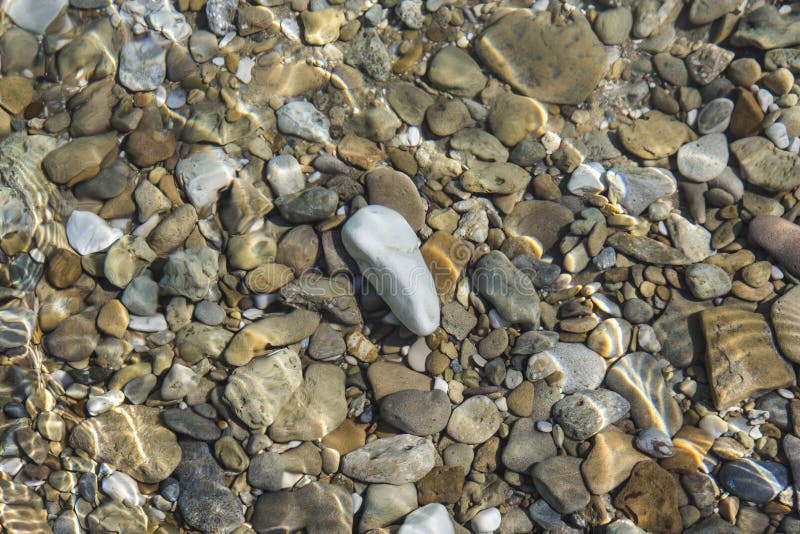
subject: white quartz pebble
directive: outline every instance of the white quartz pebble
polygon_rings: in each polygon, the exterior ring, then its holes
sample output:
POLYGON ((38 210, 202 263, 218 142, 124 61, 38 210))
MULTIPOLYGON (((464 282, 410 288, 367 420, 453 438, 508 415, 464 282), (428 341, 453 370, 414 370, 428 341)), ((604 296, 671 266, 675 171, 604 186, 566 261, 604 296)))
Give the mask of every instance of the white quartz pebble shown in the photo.
POLYGON ((101 485, 103 492, 113 499, 121 502, 129 507, 142 506, 145 502, 145 498, 139 491, 137 482, 130 476, 120 471, 116 471, 103 479, 101 485))
POLYGON ((590 196, 601 192, 606 189, 605 174, 605 170, 602 165, 596 162, 588 162, 580 165, 573 171, 567 186, 568 190, 573 194, 579 196, 590 196))
POLYGON ((478 533, 492 533, 500 527, 502 517, 500 511, 495 507, 482 510, 473 517, 470 524, 473 532, 478 533))
POLYGON ((92 397, 86 402, 86 409, 89 414, 95 416, 106 412, 112 408, 121 405, 125 399, 124 393, 119 390, 112 390, 100 395, 92 397))
POLYGON ((195 208, 201 210, 216 203, 220 191, 230 185, 236 174, 236 162, 220 148, 214 148, 209 150, 195 152, 179 161, 176 167, 176 173, 184 187, 190 201, 195 208))
POLYGON ((70 216, 66 225, 67 238, 71 247, 81 255, 89 255, 106 249, 122 237, 123 232, 111 226, 102 218, 91 212, 75 210, 70 216))
POLYGON ((455 531, 447 509, 441 504, 435 503, 421 507, 407 515, 397 534, 454 534, 455 531))

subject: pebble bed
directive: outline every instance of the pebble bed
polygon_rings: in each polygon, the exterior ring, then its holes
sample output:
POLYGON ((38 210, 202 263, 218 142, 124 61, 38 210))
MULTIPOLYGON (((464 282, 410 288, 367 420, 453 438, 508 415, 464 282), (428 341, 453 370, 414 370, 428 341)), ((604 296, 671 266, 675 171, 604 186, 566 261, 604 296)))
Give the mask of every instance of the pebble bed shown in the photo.
POLYGON ((613 534, 800 532, 800 398, 795 367, 800 361, 800 210, 800 5, 779 0, 379 0, 4 0, 0 13, 0 533, 101 534, 255 533, 498 534, 601 532, 613 534))

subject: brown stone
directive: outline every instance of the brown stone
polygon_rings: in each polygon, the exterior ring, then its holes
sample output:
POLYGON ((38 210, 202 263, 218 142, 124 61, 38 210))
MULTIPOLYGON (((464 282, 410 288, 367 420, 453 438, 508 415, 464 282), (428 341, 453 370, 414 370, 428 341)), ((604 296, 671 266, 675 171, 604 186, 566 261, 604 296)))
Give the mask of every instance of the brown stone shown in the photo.
POLYGON ((650 111, 641 118, 634 121, 632 125, 624 125, 619 128, 618 133, 621 141, 626 150, 641 158, 650 160, 663 158, 675 154, 682 145, 696 137, 690 128, 684 123, 659 111, 650 111))
POLYGON ((97 318, 97 328, 103 333, 118 338, 123 338, 127 329, 130 320, 128 311, 120 300, 114 299, 105 303, 101 308, 97 318))
POLYGON ((148 128, 134 130, 128 137, 125 146, 126 154, 131 162, 140 167, 148 167, 165 160, 171 157, 175 152, 177 144, 174 132, 170 130, 160 130, 148 128))
POLYGON ((296 278, 291 269, 284 265, 277 263, 267 263, 259 266, 249 272, 245 277, 244 282, 248 289, 256 293, 273 293, 296 278))
POLYGON ((409 369, 401 364, 383 361, 378 361, 369 366, 367 373, 367 377, 372 387, 375 399, 377 401, 392 393, 408 389, 413 389, 423 391, 430 391, 431 379, 425 375, 409 369))
POLYGON ((532 200, 520 202, 505 219, 505 231, 510 237, 523 236, 534 239, 532 243, 533 248, 540 251, 539 256, 554 246, 559 239, 563 236, 574 219, 572 212, 563 205, 551 201, 532 200))
POLYGON ((509 410, 513 415, 520 417, 528 417, 533 413, 535 389, 533 382, 524 381, 507 395, 507 403, 509 410))
POLYGON ((462 494, 465 476, 463 468, 459 466, 436 466, 427 475, 417 482, 418 498, 420 506, 432 503, 454 504, 458 501, 462 494))
POLYGON ((612 427, 593 438, 593 446, 588 456, 581 466, 581 470, 588 489, 595 495, 601 495, 611 492, 626 480, 637 463, 648 460, 648 456, 637 451, 633 444, 635 438, 612 427))
POLYGON ((160 256, 166 256, 172 251, 176 249, 189 237, 197 222, 197 213, 194 207, 190 204, 184 204, 175 209, 157 225, 147 238, 148 243, 154 252, 160 256))
POLYGON ((675 453, 672 457, 666 458, 661 461, 661 466, 668 470, 683 473, 691 473, 696 471, 703 461, 714 442, 713 436, 704 430, 697 427, 687 425, 683 427, 677 432, 673 438, 673 445, 675 453))
POLYGON ((652 461, 644 461, 639 463, 634 467, 629 480, 614 500, 614 505, 625 513, 641 528, 649 532, 660 533, 679 533, 682 529, 682 522, 680 513, 678 509, 678 490, 677 483, 671 474, 652 461))
POLYGON ((465 242, 447 233, 439 231, 434 233, 421 247, 421 252, 428 268, 432 273, 437 292, 441 299, 447 301, 452 300, 455 291, 456 285, 471 257, 471 249, 465 242))
POLYGON ((71 250, 63 248, 59 248, 48 259, 46 270, 47 279, 55 288, 62 289, 72 286, 78 279, 82 272, 80 256, 71 250))
POLYGON ((341 160, 351 165, 367 170, 373 167, 386 156, 384 152, 379 148, 377 144, 365 138, 350 134, 344 136, 337 146, 337 153, 341 160))
POLYGON ((738 95, 733 112, 728 130, 729 134, 736 138, 741 138, 756 135, 760 129, 764 114, 758 102, 753 94, 748 89, 738 88, 738 95))
POLYGON ((418 231, 425 223, 425 209, 420 196, 414 183, 407 175, 386 166, 369 172, 366 177, 366 184, 368 193, 369 203, 382 205, 395 210, 405 218, 414 231, 418 231))
POLYGON ((336 449, 342 456, 365 445, 366 441, 366 429, 367 425, 357 423, 350 419, 346 419, 343 423, 323 438, 322 442, 325 447, 336 449))
POLYGON ((275 261, 291 268, 297 277, 315 265, 317 256, 319 251, 319 238, 311 225, 301 225, 293 228, 283 236, 278 244, 275 261))
POLYGON ((800 241, 800 226, 780 217, 772 215, 758 215, 750 223, 748 236, 750 241, 762 248, 776 259, 781 266, 796 276, 800 276, 800 247, 797 246, 800 241))

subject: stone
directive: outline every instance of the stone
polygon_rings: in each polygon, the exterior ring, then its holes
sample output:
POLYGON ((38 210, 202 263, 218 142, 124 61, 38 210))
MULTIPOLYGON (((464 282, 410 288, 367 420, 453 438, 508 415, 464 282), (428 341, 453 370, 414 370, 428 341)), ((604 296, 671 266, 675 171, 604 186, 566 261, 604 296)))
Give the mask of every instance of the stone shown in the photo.
POLYGON ((557 104, 577 104, 586 99, 599 82, 606 70, 607 58, 602 45, 595 35, 589 23, 579 11, 573 11, 567 20, 554 24, 549 12, 528 13, 518 11, 499 19, 488 27, 479 38, 475 46, 476 52, 486 66, 497 76, 523 94, 545 102, 557 104))
POLYGON ((341 467, 343 473, 348 476, 364 482, 399 485, 418 481, 434 468, 436 454, 433 444, 427 439, 407 434, 400 434, 392 437, 377 439, 343 456, 341 467))
POLYGON ((733 142, 730 147, 731 151, 736 157, 740 165, 741 177, 750 184, 764 189, 771 192, 786 191, 791 190, 800 185, 800 157, 789 152, 778 149, 773 143, 762 137, 747 137, 733 142))
POLYGON ((279 415, 281 410, 289 401, 292 395, 302 385, 302 375, 301 364, 297 353, 285 347, 268 355, 254 359, 244 366, 235 369, 228 380, 224 393, 225 398, 238 418, 252 428, 261 428, 270 426, 279 415))
POLYGON ((51 25, 57 19, 66 11, 68 4, 68 0, 46 0, 33 6, 24 1, 15 0, 3 5, 4 13, 9 16, 14 23, 23 29, 36 34, 44 34, 51 25))
POLYGON ((554 246, 567 232, 574 219, 572 212, 564 206, 555 202, 536 200, 519 202, 505 220, 505 231, 512 236, 523 236, 534 239, 533 246, 540 256, 554 246))
POLYGON ((479 65, 467 52, 455 46, 446 46, 439 50, 430 63, 428 69, 428 77, 434 86, 449 92, 455 96, 472 97, 485 87, 487 79, 482 73, 479 65))
POLYGON ((581 470, 588 489, 595 495, 604 495, 614 490, 628 479, 635 465, 649 459, 646 455, 639 452, 633 447, 634 437, 624 433, 612 427, 594 436, 592 449, 581 466, 581 470))
MULTIPOLYGON (((140 167, 148 167, 165 160, 169 158, 174 154, 177 147, 177 143, 173 132, 169 130, 159 130, 150 128, 142 129, 137 128, 127 137, 125 146, 126 154, 131 162, 140 167)), ((145 221, 148 217, 143 218, 145 221)))
POLYGON ((594 390, 601 384, 606 373, 606 364, 601 356, 583 344, 558 342, 552 348, 546 349, 533 355, 528 359, 525 374, 527 379, 533 382, 546 378, 556 373, 560 373, 562 391, 566 394, 571 394, 581 390, 594 390))
POLYGON ((131 476, 141 482, 148 484, 160 482, 173 472, 181 460, 181 450, 174 434, 159 422, 159 410, 151 407, 122 405, 91 419, 85 420, 73 428, 69 441, 71 447, 84 450, 92 458, 107 463, 131 476))
POLYGON ((502 520, 502 516, 498 508, 492 507, 493 508, 484 509, 477 513, 471 520, 471 526, 474 532, 493 532, 500 528, 502 520))
POLYGON ((124 336, 130 319, 128 311, 122 303, 116 298, 105 303, 100 309, 97 319, 97 327, 100 332, 114 337, 121 338, 124 336))
POLYGON ((699 312, 712 306, 711 302, 707 301, 700 302, 686 299, 678 290, 673 290, 667 308, 653 325, 659 342, 663 345, 663 355, 669 362, 678 367, 686 367, 695 359, 699 359, 703 353, 704 347, 703 335, 698 323, 699 312))
POLYGON ((706 43, 685 58, 687 69, 692 79, 701 86, 707 85, 720 76, 722 72, 726 69, 735 56, 734 52, 725 49, 711 43, 706 43))
POLYGON ((377 361, 369 366, 367 372, 367 378, 370 382, 375 400, 380 401, 385 397, 394 393, 410 389, 422 391, 427 391, 431 389, 431 379, 425 375, 412 370, 401 364, 384 361, 377 361))
POLYGON ((433 97, 423 90, 408 82, 402 81, 394 81, 386 85, 386 99, 396 114, 405 122, 413 126, 417 126, 421 125, 425 117, 425 110, 434 103, 433 97))
POLYGON ((90 212, 74 210, 70 216, 66 224, 67 238, 72 248, 82 256, 89 255, 107 249, 123 236, 121 231, 108 225, 104 219, 90 212))
POLYGON ((767 50, 790 47, 800 42, 800 20, 797 16, 785 15, 780 14, 777 8, 771 5, 765 5, 748 13, 740 20, 736 30, 731 37, 730 43, 735 46, 749 46, 767 50))
POLYGON ((537 491, 552 508, 562 515, 572 513, 582 509, 588 505, 590 500, 590 495, 584 484, 580 471, 581 459, 567 456, 553 456, 534 465, 530 470, 530 474, 537 491))
POLYGON ((770 316, 776 339, 782 355, 791 361, 796 363, 800 362, 800 288, 796 286, 774 301, 770 310, 770 316))
POLYGON ((450 415, 450 402, 446 393, 437 389, 429 391, 409 390, 400 391, 386 396, 380 401, 380 410, 381 418, 393 426, 404 432, 420 436, 433 435, 443 430, 447 425, 450 415))
POLYGON ((608 181, 609 199, 622 205, 630 215, 638 216, 646 210, 648 206, 657 200, 668 198, 677 191, 677 181, 669 170, 653 167, 621 167, 610 169, 606 175, 608 181))
POLYGON ((430 335, 439 325, 439 302, 433 279, 419 250, 416 235, 401 214, 383 206, 368 206, 360 209, 347 220, 342 231, 342 240, 347 251, 358 264, 362 274, 386 303, 401 323, 414 333, 421 336, 430 335), (391 236, 391 242, 387 243, 386 236, 391 236))
POLYGON ((691 23, 697 25, 702 25, 710 23, 735 10, 738 6, 736 0, 724 0, 720 1, 714 0, 695 0, 692 4, 689 10, 688 16, 691 23))
POLYGON ((671 436, 676 433, 683 423, 683 414, 677 402, 672 396, 665 382, 657 361, 649 353, 637 352, 622 357, 609 369, 605 379, 605 385, 622 396, 630 403, 632 419, 639 429, 656 428, 671 436))
POLYGON ((321 187, 311 187, 297 192, 279 197, 275 203, 282 216, 291 223, 298 224, 320 221, 333 215, 338 204, 338 195, 332 190, 321 187))
POLYGON ((190 204, 184 204, 176 208, 159 223, 147 237, 147 242, 151 248, 157 255, 162 257, 167 255, 179 247, 189 237, 197 222, 197 210, 190 204))
POLYGON ((436 466, 427 475, 417 482, 418 496, 419 503, 424 506, 430 503, 438 503, 453 504, 457 502, 462 495, 465 477, 464 476, 465 472, 463 467, 459 466, 436 466))
POLYGON ((398 534, 427 534, 435 531, 438 534, 455 534, 453 523, 447 510, 442 504, 433 503, 424 506, 408 514, 398 532, 398 534))
POLYGON ((343 11, 335 8, 325 8, 318 11, 305 11, 301 14, 304 30, 304 37, 306 42, 311 45, 321 46, 338 40, 340 27, 345 21, 345 16, 343 11))
POLYGON ((33 95, 33 85, 28 79, 22 76, 6 76, 0 79, 0 106, 13 115, 19 114, 31 103, 33 95))
POLYGON ((637 525, 648 531, 653 531, 677 533, 682 531, 682 522, 678 507, 679 502, 677 481, 670 473, 651 460, 637 463, 633 469, 629 480, 614 499, 614 505, 628 515, 636 520, 637 525))
POLYGON ((178 331, 175 340, 175 346, 183 359, 190 363, 196 363, 205 358, 219 358, 222 353, 234 335, 234 333, 224 329, 193 322, 178 331))
POLYGON ((266 178, 272 190, 277 196, 288 195, 303 190, 305 185, 305 179, 300 164, 293 155, 277 155, 271 158, 267 166, 266 178))
POLYGON ((623 125, 619 127, 618 134, 621 142, 625 149, 637 156, 646 160, 660 159, 675 154, 681 146, 694 139, 694 135, 691 129, 684 123, 659 111, 653 110, 638 119, 634 120, 632 125, 623 125))
POLYGON ((222 36, 231 31, 234 31, 236 27, 233 21, 236 15, 237 9, 237 2, 234 0, 208 0, 205 4, 205 12, 208 23, 209 29, 217 35, 222 36))
POLYGON ((345 396, 345 376, 341 369, 333 365, 315 363, 308 366, 302 383, 282 407, 269 428, 269 435, 274 441, 285 442, 296 440, 311 441, 321 439, 336 428, 346 419, 348 406, 345 396))
POLYGON ((699 260, 687 256, 684 252, 677 248, 668 246, 661 242, 647 237, 638 236, 623 232, 618 232, 609 236, 606 242, 619 252, 631 256, 636 259, 641 261, 655 264, 676 265, 687 265, 699 260))
POLYGON ((315 265, 319 251, 319 238, 313 228, 308 225, 301 225, 293 228, 284 234, 279 242, 275 261, 291 268, 295 276, 299 276, 308 271, 315 265))
POLYGON ((698 131, 702 134, 720 134, 725 132, 730 124, 732 115, 734 108, 734 102, 727 98, 717 98, 704 105, 697 117, 697 123, 698 131))
POLYGON ((473 286, 480 294, 494 305, 500 315, 509 322, 521 324, 529 328, 538 328, 540 318, 539 299, 533 284, 527 276, 513 265, 505 255, 498 251, 492 251, 481 258, 476 264, 472 279, 473 286))
POLYGON ((275 240, 270 236, 263 232, 252 232, 247 234, 231 236, 228 241, 226 248, 226 256, 231 268, 238 270, 250 270, 264 264, 274 262, 277 250, 277 246, 275 240))
POLYGON ((165 376, 160 390, 161 398, 166 401, 182 399, 192 390, 199 386, 201 377, 197 376, 192 369, 178 363, 174 363, 165 376))
POLYGON ((179 409, 168 409, 163 412, 162 416, 165 426, 174 432, 202 441, 214 441, 220 438, 221 434, 221 430, 210 420, 188 409, 183 410, 179 409))
POLYGON ((573 194, 579 196, 590 196, 603 192, 607 186, 605 178, 605 170, 600 163, 593 162, 580 164, 572 173, 569 181, 567 185, 568 190, 573 194))
POLYGON ((600 388, 596 390, 583 390, 567 396, 554 405, 552 411, 553 418, 563 429, 567 437, 580 441, 588 439, 623 417, 630 410, 630 403, 620 395, 609 390, 600 388))
POLYGON ((121 288, 125 288, 149 266, 156 258, 155 252, 149 247, 144 239, 138 236, 126 235, 114 243, 108 250, 103 267, 103 275, 114 285, 121 288))
POLYGON ((599 39, 606 45, 620 45, 628 38, 632 28, 633 22, 633 17, 630 9, 622 7, 617 7, 600 12, 594 22, 594 29, 597 34, 599 39))
POLYGON ((431 132, 438 136, 444 137, 452 135, 462 129, 474 126, 475 122, 470 115, 466 106, 460 99, 451 99, 449 100, 440 98, 427 108, 425 116, 429 128, 431 132))
POLYGON ((557 450, 551 434, 536 430, 536 424, 532 418, 521 418, 513 424, 508 440, 501 454, 501 461, 506 468, 519 473, 526 473, 534 465, 548 458, 556 456, 557 450))
POLYGON ((272 293, 289 283, 295 278, 291 268, 285 265, 278 263, 265 263, 248 272, 245 278, 245 284, 252 292, 265 294, 272 293))
POLYGON ((119 69, 118 74, 121 85, 133 92, 152 91, 157 89, 166 78, 166 43, 154 33, 149 33, 146 37, 139 39, 131 39, 124 44, 120 54, 119 69))
POLYGON ((759 504, 764 504, 772 500, 790 484, 789 473, 785 466, 776 462, 746 458, 726 462, 719 471, 719 481, 724 488, 742 499, 759 504))
POLYGON ((208 445, 203 442, 183 439, 180 443, 181 460, 175 471, 175 476, 180 483, 180 495, 178 499, 178 506, 186 523, 192 527, 205 532, 224 532, 234 529, 243 523, 244 517, 241 504, 227 485, 224 472, 212 455, 208 445))
POLYGON ((72 251, 66 248, 59 248, 49 257, 46 267, 46 276, 51 285, 58 289, 63 289, 72 286, 78 279, 83 272, 81 266, 80 257, 72 251))
POLYGON ((216 203, 219 197, 219 192, 230 185, 236 175, 236 162, 221 149, 216 148, 194 152, 179 161, 175 169, 176 175, 181 183, 188 198, 197 211, 202 211, 216 203))
POLYGON ((365 495, 362 513, 358 528, 359 532, 364 532, 389 525, 395 522, 417 508, 417 488, 411 483, 401 485, 381 484, 372 484, 368 486, 365 495))
POLYGON ((282 479, 284 472, 284 461, 280 454, 269 451, 258 454, 252 457, 247 472, 247 480, 250 485, 256 488, 274 492, 279 491, 282 486, 282 479))
MULTIPOLYGON (((436 231, 425 241, 420 250, 424 260, 433 277, 438 295, 444 301, 451 301, 455 293, 457 283, 465 269, 472 254, 470 247, 463 241, 443 231, 436 231)), ((441 315, 445 316, 444 310, 441 315)))
POLYGON ((685 273, 687 287, 694 297, 702 300, 715 298, 723 296, 730 292, 732 284, 731 280, 727 273, 720 267, 711 264, 703 263, 691 264, 686 268, 685 273))
POLYGON ((279 347, 295 343, 310 336, 316 330, 320 320, 320 316, 317 312, 299 309, 287 314, 279 313, 270 314, 255 322, 247 325, 235 334, 224 353, 225 360, 232 365, 244 365, 251 361, 256 355, 271 347, 279 347))
POLYGON ((509 194, 518 192, 525 189, 530 180, 530 175, 522 168, 512 163, 498 162, 475 167, 465 172, 461 175, 460 181, 462 188, 473 193, 488 194, 509 194))
MULTIPOLYGON (((44 337, 44 347, 49 355, 68 362, 76 362, 88 360, 97 346, 100 337, 95 327, 95 320, 97 312, 90 309, 82 313, 71 316, 60 322, 56 328, 44 337)), ((9 344, 8 337, 4 340, 9 344)))
POLYGON ((415 232, 419 231, 425 223, 426 209, 416 187, 410 178, 403 173, 387 167, 383 167, 369 172, 365 178, 368 194, 369 203, 380 205, 390 208, 401 214, 415 232))
POLYGON ((772 341, 772 331, 762 315, 729 306, 725 306, 701 312, 699 319, 706 341, 706 364, 712 396, 716 407, 721 410, 734 406, 743 400, 757 394, 793 384, 795 380, 794 371, 778 354, 772 341))
MULTIPOLYGON (((455 133, 449 140, 451 149, 463 151, 476 157, 483 161, 494 162, 506 162, 508 158, 508 151, 498 138, 482 129, 478 128, 464 128, 455 133)), ((477 161, 475 165, 481 165, 477 161)))
POLYGON ((163 270, 159 285, 163 293, 170 295, 180 295, 194 301, 201 300, 209 294, 218 277, 218 252, 208 247, 195 247, 171 253, 163 270))
POLYGON ((323 143, 330 141, 329 129, 330 125, 328 118, 309 102, 304 100, 296 100, 287 103, 277 110, 276 115, 278 128, 282 133, 299 137, 307 140, 323 143))
POLYGON ((505 145, 511 147, 516 145, 530 134, 538 135, 543 132, 543 128, 547 122, 547 112, 543 105, 534 99, 506 92, 496 98, 489 113, 488 122, 490 128, 496 137, 505 145))
POLYGON ((750 221, 748 232, 748 239, 774 257, 781 266, 789 272, 796 276, 800 276, 800 258, 796 244, 800 234, 800 226, 794 224, 783 218, 773 215, 758 215, 750 221))
POLYGON ((353 501, 346 489, 339 485, 313 482, 295 491, 266 492, 259 497, 255 504, 251 522, 256 532, 295 532, 299 531, 316 532, 324 532, 334 534, 353 534, 353 501))
POLYGON ((727 139, 723 133, 705 135, 681 147, 678 152, 677 159, 679 170, 684 177, 696 182, 706 182, 720 175, 727 168, 728 158, 728 148, 727 139))
POLYGON ((147 516, 142 508, 138 506, 131 507, 117 500, 110 499, 92 511, 86 518, 87 529, 90 534, 98 534, 107 532, 138 531, 146 530, 148 522, 147 516))
POLYGON ((447 426, 447 432, 454 439, 460 442, 474 445, 484 443, 496 433, 502 421, 502 416, 492 400, 485 396, 479 395, 469 398, 454 409, 447 426))

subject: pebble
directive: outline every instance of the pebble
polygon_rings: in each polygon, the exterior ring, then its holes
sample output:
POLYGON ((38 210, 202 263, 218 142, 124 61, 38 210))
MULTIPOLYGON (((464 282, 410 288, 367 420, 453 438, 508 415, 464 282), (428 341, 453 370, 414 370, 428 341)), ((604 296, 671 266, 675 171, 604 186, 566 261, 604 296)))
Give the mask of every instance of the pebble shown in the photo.
POLYGON ((192 205, 199 211, 203 210, 215 204, 218 200, 220 191, 230 185, 236 174, 234 161, 223 151, 217 148, 195 152, 179 161, 176 167, 176 174, 181 182, 192 205))
POLYGON ((456 534, 447 509, 442 504, 436 503, 432 503, 421 507, 407 515, 404 520, 402 525, 398 531, 398 534, 427 534, 433 532, 440 534, 456 534))
POLYGON ((537 491, 552 508, 561 514, 569 514, 577 511, 589 504, 590 498, 589 492, 584 484, 580 471, 581 458, 566 456, 554 456, 538 463, 531 468, 530 474, 537 491))
POLYGON ((132 39, 124 44, 121 51, 118 75, 120 83, 129 90, 137 92, 146 91, 152 91, 158 88, 166 77, 166 43, 152 31, 145 37, 141 39, 132 39))
POLYGON ((606 188, 605 175, 605 170, 600 163, 593 162, 583 163, 574 170, 567 185, 568 190, 573 194, 579 196, 589 196, 603 192, 606 188))
POLYGON ((800 313, 800 290, 795 287, 785 293, 773 303, 770 311, 770 315, 777 342, 782 354, 788 359, 793 362, 798 362, 800 359, 800 344, 798 344, 798 335, 800 335, 798 316, 800 313))
POLYGON ((535 289, 529 278, 513 265, 505 255, 497 251, 492 251, 481 258, 477 263, 473 272, 473 286, 488 300, 495 306, 502 317, 512 323, 518 323, 530 328, 534 328, 538 326, 540 319, 539 299, 535 289))
POLYGON ((137 483, 133 478, 120 471, 116 471, 103 479, 102 484, 102 488, 103 492, 113 499, 117 500, 130 507, 136 507, 144 505, 146 501, 145 497, 139 491, 137 483))
POLYGON ((456 440, 460 442, 474 445, 484 443, 496 433, 502 422, 502 416, 493 402, 487 396, 477 395, 466 400, 454 409, 447 425, 447 433, 456 440))
POLYGON ((782 465, 778 463, 764 460, 760 461, 751 458, 729 461, 723 465, 719 473, 719 480, 722 486, 733 494, 745 500, 761 504, 767 503, 775 498, 790 482, 788 470, 782 465))
POLYGON ((567 396, 553 406, 553 418, 564 430, 567 437, 580 441, 586 440, 620 419, 630 410, 630 403, 618 394, 612 391, 600 388, 595 390, 583 390, 567 396))
POLYGON ((561 386, 563 393, 568 394, 574 393, 580 390, 593 390, 600 386, 606 373, 606 364, 601 356, 584 345, 577 343, 566 343, 558 342, 552 348, 546 349, 528 358, 525 374, 527 379, 533 382, 546 378, 557 372, 561 373, 561 386))
POLYGON ((779 149, 770 141, 762 137, 748 137, 732 142, 729 148, 739 162, 741 175, 744 180, 753 185, 773 192, 790 190, 800 185, 800 175, 797 171, 800 166, 800 156, 779 149))
POLYGON ((678 508, 679 490, 677 481, 670 472, 660 467, 656 462, 650 461, 639 462, 633 469, 630 478, 614 499, 614 505, 636 519, 637 525, 648 531, 658 530, 662 532, 682 532, 681 516, 678 508))
POLYGON ((169 409, 164 411, 162 416, 165 424, 169 429, 179 434, 185 435, 197 440, 204 441, 213 441, 219 439, 221 432, 219 428, 210 420, 198 414, 191 410, 169 409))
POLYGON ((426 391, 410 390, 404 390, 385 396, 380 403, 380 410, 381 418, 393 426, 404 432, 420 436, 433 435, 443 430, 447 425, 450 415, 450 402, 446 393, 439 390, 426 391))
POLYGON ((125 399, 124 394, 118 390, 113 390, 101 395, 90 397, 86 404, 86 409, 89 414, 93 416, 97 416, 108 411, 112 408, 121 405, 125 399))
POLYGON ((342 231, 342 240, 347 251, 357 262, 362 274, 371 284, 403 325, 416 334, 422 336, 431 334, 439 325, 439 303, 433 279, 419 250, 416 235, 401 214, 385 206, 366 206, 349 218, 342 231), (386 242, 386 236, 392 236, 390 244, 386 242))
POLYGON ((274 452, 266 451, 252 457, 247 472, 247 480, 249 484, 256 488, 274 492, 281 490, 284 470, 284 462, 282 456, 274 452))
POLYGON ((277 110, 276 115, 278 128, 282 133, 299 137, 311 141, 325 143, 330 141, 329 130, 330 126, 328 118, 317 109, 312 103, 302 100, 297 100, 287 103, 277 110))
POLYGON ((546 459, 556 455, 556 446, 550 433, 540 429, 538 423, 535 424, 531 418, 521 418, 514 423, 506 445, 501 454, 501 461, 506 468, 519 473, 527 473, 530 467, 546 459))
POLYGON ((89 255, 107 249, 122 237, 123 233, 119 229, 111 227, 104 219, 90 212, 76 210, 72 212, 66 224, 67 238, 72 248, 82 256, 89 255))
POLYGON ((407 434, 399 434, 395 436, 378 439, 343 456, 341 468, 343 473, 358 480, 373 483, 382 483, 398 485, 417 481, 424 477, 435 465, 435 450, 431 442, 427 439, 407 434))
POLYGON ((36 34, 44 34, 51 24, 66 11, 68 4, 68 0, 45 0, 32 6, 23 0, 13 0, 2 7, 4 11, 20 28, 36 34))
POLYGON ((697 263, 687 267, 685 273, 687 286, 694 297, 703 300, 724 296, 730 292, 732 285, 732 281, 726 272, 722 268, 715 265, 704 263, 697 263))
POLYGON ((652 167, 622 167, 610 169, 606 175, 608 182, 609 200, 620 203, 630 215, 638 216, 643 212, 655 201, 667 198, 675 193, 677 189, 677 181, 669 170, 652 167))
POLYGON ((159 285, 163 293, 170 295, 179 295, 195 301, 201 300, 208 295, 212 285, 216 283, 218 276, 218 252, 208 247, 196 247, 174 252, 168 257, 159 285))
POLYGON ((292 155, 275 155, 268 163, 267 167, 266 178, 271 188, 277 196, 288 195, 302 190, 305 185, 305 178, 299 163, 292 155))
POLYGON ((448 46, 442 48, 432 59, 428 68, 428 76, 433 85, 441 89, 446 90, 457 96, 471 97, 483 89, 487 81, 476 61, 465 51, 454 46, 448 46))
POLYGON ((647 456, 635 450, 633 443, 635 438, 611 427, 594 437, 592 449, 581 466, 581 471, 587 486, 591 493, 597 495, 602 495, 613 491, 628 479, 635 465, 648 459, 647 456))
POLYGON ((697 124, 698 130, 702 135, 724 133, 730 124, 734 108, 734 102, 727 98, 717 98, 704 105, 697 118, 697 124))
POLYGON ((349 534, 353 532, 353 520, 354 500, 344 487, 333 484, 313 482, 294 491, 268 492, 262 494, 256 502, 251 522, 256 532, 282 531, 289 532, 299 531, 320 532, 335 534, 349 534))
POLYGON ((636 447, 643 452, 654 458, 665 458, 672 457, 675 453, 672 440, 665 432, 655 427, 647 427, 636 437, 636 447))
POLYGON ((677 161, 679 170, 684 177, 696 182, 706 182, 720 175, 727 166, 729 156, 727 139, 723 133, 712 133, 701 137, 681 147, 678 152, 677 161))
POLYGON ((420 231, 425 222, 426 209, 414 183, 406 174, 384 167, 369 172, 365 178, 368 193, 369 203, 375 205, 380 205, 394 210, 404 217, 414 232, 420 231))
POLYGON ((783 268, 796 276, 800 276, 800 258, 794 245, 800 237, 800 227, 780 217, 773 215, 757 215, 750 223, 748 230, 748 237, 750 241, 763 249, 777 260, 783 268))
POLYGON ((476 533, 484 533, 493 532, 500 528, 502 519, 499 509, 493 507, 491 508, 483 509, 473 517, 470 523, 472 531, 476 533))
POLYGON ((395 522, 417 508, 417 490, 413 482, 401 485, 379 484, 370 484, 366 491, 362 514, 359 523, 359 531, 363 532, 386 526, 395 522))

